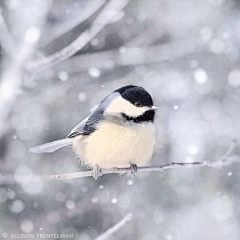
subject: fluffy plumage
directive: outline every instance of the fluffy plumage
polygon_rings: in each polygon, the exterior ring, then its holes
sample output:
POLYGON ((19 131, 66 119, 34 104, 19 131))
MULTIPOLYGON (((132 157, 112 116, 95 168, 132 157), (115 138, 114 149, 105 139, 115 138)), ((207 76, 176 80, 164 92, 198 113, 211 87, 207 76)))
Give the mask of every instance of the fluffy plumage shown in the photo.
POLYGON ((155 143, 155 131, 154 120, 156 107, 153 107, 153 100, 147 91, 141 87, 129 85, 116 90, 105 98, 98 106, 93 113, 76 126, 65 139, 56 141, 33 148, 29 151, 37 153, 48 152, 53 152, 62 147, 72 145, 74 151, 83 163, 92 167, 97 165, 101 168, 124 167, 129 167, 130 164, 144 165, 151 158, 155 143))
POLYGON ((101 168, 124 167, 129 167, 133 163, 139 166, 143 166, 148 161, 149 161, 152 155, 155 143, 155 128, 153 124, 148 122, 140 124, 125 123, 120 123, 103 121, 99 125, 99 129, 91 134, 90 136, 78 136, 73 139, 73 146, 74 150, 79 157, 84 160, 84 163, 90 166, 98 165, 101 168))

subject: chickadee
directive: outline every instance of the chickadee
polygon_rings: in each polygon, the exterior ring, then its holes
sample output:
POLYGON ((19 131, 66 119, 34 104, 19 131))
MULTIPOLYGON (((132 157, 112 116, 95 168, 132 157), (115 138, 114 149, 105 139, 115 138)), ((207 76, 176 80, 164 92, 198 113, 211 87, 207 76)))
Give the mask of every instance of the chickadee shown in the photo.
POLYGON ((80 159, 83 164, 90 166, 93 170, 93 175, 96 180, 99 177, 101 168, 126 167, 130 166, 134 175, 137 173, 137 166, 143 166, 152 156, 155 143, 155 128, 154 124, 155 110, 159 107, 153 106, 153 101, 149 93, 144 88, 137 86, 130 85, 119 88, 106 97, 91 114, 75 127, 65 139, 55 141, 35 147, 29 150, 34 153, 50 153, 66 146, 72 146, 73 150, 80 159))

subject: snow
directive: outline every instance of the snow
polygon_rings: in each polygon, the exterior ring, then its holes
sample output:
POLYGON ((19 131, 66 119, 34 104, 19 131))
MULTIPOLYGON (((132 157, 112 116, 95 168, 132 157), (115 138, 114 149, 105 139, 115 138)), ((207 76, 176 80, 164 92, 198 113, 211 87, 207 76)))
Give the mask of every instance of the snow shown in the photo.
POLYGON ((88 72, 91 77, 95 78, 99 78, 101 74, 101 73, 100 69, 94 67, 90 67, 92 68, 89 68, 88 72))
POLYGON ((58 74, 59 79, 62 81, 67 81, 69 78, 68 73, 64 71, 60 71, 58 74))
POLYGON ((240 137, 240 67, 239 63, 240 49, 240 1, 212 0, 173 0, 129 1, 125 7, 126 0, 56 1, 43 0, 33 1, 10 0, 1 4, 0 21, 0 62, 1 66, 0 87, 0 232, 32 234, 41 233, 57 234, 72 233, 75 239, 87 240, 95 238, 119 222, 129 213, 133 212, 133 219, 114 235, 110 239, 169 240, 197 240, 208 239, 215 240, 240 240, 239 181, 240 183, 238 156, 240 137), (163 172, 138 172, 134 178, 128 175, 108 174, 95 181, 92 177, 47 181, 41 181, 41 175, 73 173, 88 170, 68 147, 54 153, 32 154, 29 149, 35 146, 66 137, 73 127, 90 114, 103 99, 116 89, 129 84, 143 86, 151 95, 157 107, 155 123, 157 132, 154 154, 146 165, 159 165, 174 162, 189 163, 221 159, 233 140, 237 139, 237 145, 231 156, 231 160, 234 164, 217 169, 184 167, 163 172), (115 5, 123 7, 112 9, 115 5))
POLYGON ((24 210, 25 206, 25 203, 24 205, 23 201, 16 199, 18 200, 14 200, 10 206, 9 207, 9 208, 12 213, 17 213, 15 214, 20 213, 24 210))
POLYGON ((230 86, 236 88, 240 86, 240 70, 238 69, 232 69, 228 76, 228 82, 230 86))
POLYGON ((206 83, 207 79, 208 81, 208 76, 205 70, 200 68, 196 69, 194 72, 194 76, 196 83, 200 84, 201 85, 205 83, 206 83))
POLYGON ((22 223, 21 221, 20 228, 24 233, 29 233, 33 231, 34 227, 34 225, 32 221, 30 220, 24 220, 22 223))
POLYGON ((37 27, 33 27, 29 28, 26 32, 25 37, 25 41, 28 43, 35 43, 39 40, 41 32, 40 31, 37 27))

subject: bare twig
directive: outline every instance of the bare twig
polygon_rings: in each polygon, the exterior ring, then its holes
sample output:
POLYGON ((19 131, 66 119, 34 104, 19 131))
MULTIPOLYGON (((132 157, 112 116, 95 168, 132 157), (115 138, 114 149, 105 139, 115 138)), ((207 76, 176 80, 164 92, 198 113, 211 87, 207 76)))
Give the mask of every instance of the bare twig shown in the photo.
POLYGON ((195 51, 195 45, 194 41, 188 40, 178 40, 173 42, 147 47, 125 47, 124 53, 120 53, 118 49, 88 54, 86 55, 78 55, 73 57, 56 67, 56 73, 60 69, 68 72, 74 74, 72 73, 82 72, 87 70, 91 67, 95 67, 101 69, 106 69, 109 62, 112 68, 115 68, 125 66, 132 66, 136 65, 153 63, 158 62, 163 62, 183 57, 189 55, 195 51))
POLYGON ((84 7, 85 8, 79 7, 77 7, 77 11, 74 16, 74 17, 63 22, 61 22, 57 24, 52 28, 47 29, 48 34, 48 38, 44 39, 43 37, 44 45, 48 43, 70 31, 74 28, 82 23, 89 18, 101 8, 106 2, 106 0, 97 0, 95 1, 87 1, 84 7))
POLYGON ((148 28, 132 39, 128 41, 125 45, 125 47, 145 47, 150 46, 155 42, 160 39, 162 39, 167 32, 168 31, 164 29, 166 28, 162 26, 156 25, 154 25, 148 28))
MULTIPOLYGON (((234 163, 239 162, 239 157, 235 155, 231 156, 230 155, 236 146, 236 142, 233 142, 228 149, 224 155, 219 159, 215 161, 211 162, 212 161, 195 162, 175 163, 175 162, 167 164, 155 166, 148 166, 138 167, 138 172, 162 172, 166 170, 183 167, 202 167, 221 168, 230 165, 234 163)), ((20 180, 16 181, 20 184, 23 182, 30 181, 34 182, 35 178, 38 181, 49 181, 60 180, 73 179, 93 176, 93 171, 85 171, 83 172, 77 172, 62 174, 45 175, 39 176, 35 175, 29 176, 22 176, 20 180)), ((131 173, 132 169, 130 168, 123 168, 101 169, 100 172, 100 176, 107 174, 114 174, 112 173, 118 174, 131 173)), ((0 184, 12 184, 16 182, 13 176, 9 174, 8 175, 0 174, 0 184)))
POLYGON ((5 52, 10 53, 14 53, 15 51, 16 46, 15 45, 12 37, 5 20, 2 14, 2 10, 0 7, 0 43, 5 52))
MULTIPOLYGON (((23 66, 30 58, 38 38, 37 36, 34 41, 31 37, 33 31, 36 32, 36 26, 40 28, 45 18, 48 11, 49 1, 45 0, 39 2, 35 2, 29 6, 29 11, 35 11, 40 8, 43 9, 41 15, 35 14, 30 14, 25 22, 19 21, 19 17, 22 16, 23 12, 26 8, 25 9, 26 2, 22 1, 20 5, 16 11, 17 14, 13 17, 13 26, 17 26, 21 27, 22 31, 22 35, 20 39, 16 44, 14 51, 10 51, 8 57, 3 59, 3 63, 0 63, 4 66, 2 74, 0 84, 0 139, 7 129, 6 125, 6 121, 14 105, 19 92, 19 88, 21 87, 23 76, 24 74, 22 70, 23 66), (29 22, 33 23, 29 26, 29 22)), ((7 38, 5 39, 10 42, 5 44, 6 45, 11 44, 7 47, 11 47, 12 42, 9 38, 7 28, 5 25, 4 19, 0 17, 0 21, 2 21, 2 27, 0 34, 6 34, 2 36, 1 35, 0 39, 7 38)))
MULTIPOLYGON (((230 165, 235 162, 239 161, 239 158, 235 156, 230 157, 230 155, 234 149, 236 145, 236 142, 233 142, 229 147, 225 154, 219 159, 213 162, 209 161, 200 162, 180 163, 173 163, 155 166, 148 166, 140 167, 138 168, 138 172, 145 172, 152 171, 163 172, 163 171, 175 168, 186 167, 193 167, 197 166, 200 167, 205 167, 220 168, 224 166, 230 165)), ((83 172, 78 172, 63 174, 49 175, 41 176, 40 178, 44 181, 59 180, 70 179, 86 177, 93 176, 93 172, 91 171, 85 171, 83 172)), ((128 168, 121 168, 105 169, 101 169, 100 172, 101 175, 116 173, 119 174, 127 173, 131 173, 132 169, 130 167, 128 168)))
MULTIPOLYGON (((184 167, 192 167, 196 166, 201 167, 208 167, 217 168, 217 163, 216 165, 208 161, 204 161, 204 162, 181 163, 174 163, 174 162, 169 164, 154 166, 150 166, 138 167, 138 172, 147 172, 151 171, 162 172, 170 169, 184 167)), ((49 175, 41 176, 40 178, 44 181, 58 180, 71 179, 86 177, 93 176, 93 172, 91 171, 85 171, 83 172, 78 172, 63 174, 49 175)), ((131 173, 132 169, 130 168, 115 168, 111 169, 101 169, 100 172, 101 175, 116 173, 115 174, 131 173)), ((232 159, 231 158, 231 163, 236 162, 236 158, 232 159)))
POLYGON ((38 72, 49 68, 63 61, 72 56, 77 52, 83 48, 88 43, 106 26, 113 21, 113 20, 117 15, 127 4, 129 0, 110 0, 106 5, 102 11, 97 17, 90 28, 85 31, 76 39, 70 44, 64 48, 57 52, 49 56, 42 59, 37 60, 34 62, 28 64, 26 68, 32 71, 38 72))
POLYGON ((127 214, 119 223, 118 223, 99 236, 100 237, 95 238, 95 240, 106 240, 112 235, 118 231, 123 227, 125 226, 127 222, 129 222, 132 218, 132 213, 127 214))

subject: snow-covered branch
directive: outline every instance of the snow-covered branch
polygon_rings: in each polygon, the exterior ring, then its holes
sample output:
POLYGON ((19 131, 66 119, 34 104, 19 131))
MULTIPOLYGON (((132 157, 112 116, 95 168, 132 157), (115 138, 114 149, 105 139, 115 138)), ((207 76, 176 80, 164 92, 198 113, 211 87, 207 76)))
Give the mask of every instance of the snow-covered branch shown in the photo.
MULTIPOLYGON (((163 172, 166 170, 185 167, 203 167, 216 168, 220 169, 226 166, 233 165, 231 164, 240 162, 239 156, 235 155, 230 156, 236 145, 234 141, 230 146, 226 152, 222 157, 215 161, 191 162, 178 163, 172 162, 172 163, 154 166, 146 166, 138 167, 138 172, 163 172)), ((36 175, 32 174, 31 176, 22 176, 16 180, 13 175, 5 173, 6 174, 0 174, 0 184, 13 184, 16 182, 20 184, 23 182, 46 181, 73 179, 87 177, 93 177, 93 171, 84 171, 82 172, 75 172, 62 174, 44 175, 36 175)), ((118 174, 131 173, 133 169, 129 168, 120 168, 104 169, 100 169, 100 176, 108 174, 118 174)))
MULTIPOLYGON (((219 161, 212 162, 208 161, 201 162, 181 163, 177 163, 173 162, 169 164, 153 166, 150 166, 138 167, 138 172, 162 172, 166 170, 183 167, 203 167, 220 168, 223 166, 227 166, 239 161, 239 158, 235 156, 231 157, 229 157, 226 159, 219 161)), ((60 174, 50 175, 41 176, 41 179, 45 181, 58 180, 71 179, 94 176, 92 171, 85 171, 83 172, 76 172, 64 174, 60 174)), ((112 169, 101 169, 100 172, 101 175, 110 174, 114 174, 112 173, 118 174, 131 173, 132 169, 130 168, 114 168, 112 169)))
POLYGON ((94 1, 89 1, 85 3, 84 8, 80 7, 75 7, 74 17, 70 18, 71 19, 67 18, 64 22, 61 21, 58 23, 53 27, 47 29, 46 31, 48 35, 48 38, 44 38, 41 40, 45 43, 42 45, 45 45, 58 38, 75 28, 77 26, 81 24, 89 18, 99 10, 106 2, 106 0, 98 0, 94 1))
POLYGON ((127 222, 131 221, 132 217, 132 213, 127 214, 119 223, 118 223, 99 236, 100 237, 95 238, 95 240, 105 240, 109 239, 109 237, 118 231, 123 227, 125 226, 127 222))
POLYGON ((101 12, 97 17, 90 28, 86 30, 70 44, 58 52, 46 57, 27 64, 27 70, 38 72, 47 69, 67 59, 72 56, 80 50, 87 44, 106 26, 114 20, 122 9, 128 4, 128 0, 110 0, 106 5, 101 12))
MULTIPOLYGON (((41 16, 37 14, 31 14, 27 15, 28 21, 22 23, 21 28, 21 36, 19 36, 19 40, 15 43, 7 27, 4 17, 0 13, 0 42, 5 51, 8 55, 4 56, 1 65, 3 69, 1 76, 0 87, 0 137, 3 136, 7 128, 6 125, 7 119, 14 105, 19 92, 20 86, 21 88, 24 73, 23 70, 23 66, 31 57, 36 44, 39 38, 41 31, 40 31, 47 15, 49 5, 49 1, 45 0, 39 2, 35 2, 28 7, 28 11, 31 11, 32 13, 37 12, 39 8, 43 9, 41 16), (31 24, 27 23, 30 22, 31 24)), ((17 11, 13 18, 12 28, 16 27, 18 22, 22 22, 19 20, 25 12, 27 3, 23 1, 19 6, 17 11)))
MULTIPOLYGON (((140 167, 138 168, 138 172, 150 172, 148 171, 162 172, 166 170, 177 168, 186 167, 202 167, 221 168, 225 166, 227 166, 239 161, 239 157, 235 156, 230 156, 236 145, 236 144, 237 143, 233 142, 228 149, 224 155, 219 159, 215 161, 191 162, 179 163, 175 163, 175 162, 167 164, 155 166, 146 166, 140 167)), ((63 174, 47 175, 39 177, 44 181, 59 180, 70 179, 86 177, 90 177, 94 175, 92 171, 86 171, 82 172, 78 172, 63 174)), ((116 174, 131 173, 132 169, 130 167, 128 168, 121 168, 105 169, 101 169, 100 171, 100 175, 111 174, 115 173, 116 174)))
POLYGON ((2 10, 0 7, 0 44, 5 52, 8 53, 14 53, 16 47, 15 46, 14 41, 9 31, 8 27, 4 18, 2 14, 2 10))
POLYGON ((193 53, 195 48, 195 42, 190 40, 187 42, 184 40, 179 40, 174 42, 162 44, 154 46, 142 47, 124 47, 124 53, 120 53, 118 49, 116 50, 111 50, 100 52, 92 53, 85 55, 77 55, 69 59, 55 68, 58 73, 60 69, 72 74, 82 72, 87 70, 91 67, 102 69, 106 69, 106 62, 110 62, 113 68, 146 64, 157 62, 163 62, 180 58, 188 55, 193 53))

